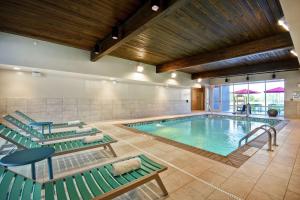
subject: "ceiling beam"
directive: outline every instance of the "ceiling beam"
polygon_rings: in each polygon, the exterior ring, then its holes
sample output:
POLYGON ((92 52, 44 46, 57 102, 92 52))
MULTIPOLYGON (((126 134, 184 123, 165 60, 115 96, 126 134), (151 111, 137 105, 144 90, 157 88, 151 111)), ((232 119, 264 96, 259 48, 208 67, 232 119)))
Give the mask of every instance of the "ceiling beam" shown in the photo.
POLYGON ((281 49, 289 48, 294 47, 289 33, 285 31, 284 33, 280 33, 272 36, 257 40, 238 45, 227 48, 222 49, 211 52, 198 54, 198 55, 191 56, 176 60, 163 64, 157 66, 156 71, 157 73, 174 71, 194 66, 219 61, 240 57, 244 56, 257 54, 281 49))
POLYGON ((185 3, 189 0, 160 0, 160 5, 159 10, 155 12, 151 8, 151 0, 149 0, 127 20, 118 26, 119 30, 119 39, 116 40, 112 39, 112 33, 110 33, 103 39, 98 41, 95 45, 99 44, 99 53, 97 54, 92 51, 91 54, 91 61, 96 61, 103 56, 108 54, 136 36, 152 25, 160 20, 164 17, 171 13, 175 10, 181 7, 185 3))
POLYGON ((273 62, 262 63, 253 65, 248 65, 233 67, 216 70, 206 71, 192 74, 192 79, 204 78, 208 78, 223 77, 240 75, 253 74, 263 73, 270 72, 286 71, 297 70, 300 68, 299 63, 297 58, 294 58, 290 59, 281 61, 273 62))

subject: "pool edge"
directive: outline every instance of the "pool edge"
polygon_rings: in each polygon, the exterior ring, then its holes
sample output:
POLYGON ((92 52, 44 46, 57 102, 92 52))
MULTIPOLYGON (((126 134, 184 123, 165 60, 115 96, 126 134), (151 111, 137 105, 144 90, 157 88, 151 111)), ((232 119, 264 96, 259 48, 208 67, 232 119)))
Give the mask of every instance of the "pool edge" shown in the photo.
MULTIPOLYGON (((250 156, 244 155, 243 153, 252 147, 260 149, 267 143, 267 133, 265 132, 261 134, 248 143, 243 145, 232 152, 226 156, 224 156, 211 152, 195 147, 185 144, 168 139, 155 135, 149 135, 149 133, 143 132, 126 125, 133 124, 135 123, 123 123, 121 124, 115 124, 115 126, 128 130, 134 133, 146 135, 155 139, 158 141, 174 146, 205 157, 222 163, 233 167, 238 168, 244 164, 248 159, 252 157, 255 153, 250 156)), ((287 124, 288 124, 289 120, 281 119, 279 123, 274 126, 278 134, 287 124)), ((174 117, 156 120, 145 120, 138 123, 166 120, 185 118, 190 116, 180 116, 178 117, 174 117)), ((205 115, 204 113, 200 115, 205 115)))

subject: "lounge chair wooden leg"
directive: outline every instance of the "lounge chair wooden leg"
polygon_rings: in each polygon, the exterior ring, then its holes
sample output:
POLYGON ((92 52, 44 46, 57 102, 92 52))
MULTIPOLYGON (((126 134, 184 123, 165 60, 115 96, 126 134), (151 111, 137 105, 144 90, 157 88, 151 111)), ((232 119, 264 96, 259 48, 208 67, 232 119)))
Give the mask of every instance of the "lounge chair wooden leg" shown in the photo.
POLYGON ((117 156, 115 152, 109 143, 107 146, 112 153, 114 157, 118 157, 117 156))
POLYGON ((165 187, 161 179, 158 174, 155 176, 155 179, 157 183, 161 189, 163 193, 164 196, 167 196, 168 194, 168 192, 165 187))

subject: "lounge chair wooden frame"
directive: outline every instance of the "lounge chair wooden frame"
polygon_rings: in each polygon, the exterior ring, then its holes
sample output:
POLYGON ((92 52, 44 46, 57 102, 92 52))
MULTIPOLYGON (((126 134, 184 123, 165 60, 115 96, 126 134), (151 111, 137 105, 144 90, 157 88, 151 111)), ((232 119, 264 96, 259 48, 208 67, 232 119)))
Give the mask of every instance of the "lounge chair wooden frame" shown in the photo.
MULTIPOLYGON (((104 147, 104 149, 109 149, 115 158, 117 155, 111 145, 111 144, 116 142, 118 141, 113 139, 109 142, 105 142, 100 144, 91 145, 78 148, 70 149, 71 150, 56 151, 54 155, 55 156, 57 156, 72 153, 80 151, 84 151, 86 150, 93 149, 97 148, 104 147)), ((15 144, 18 148, 25 149, 29 149, 26 146, 21 144, 10 138, 5 136, 2 134, 0 134, 0 137, 8 141, 13 144, 15 144)), ((52 144, 39 144, 41 146, 35 146, 36 147, 48 146, 52 144)), ((25 137, 32 142, 36 142, 38 144, 38 142, 37 141, 33 141, 31 138, 24 136, 25 137)), ((10 130, 15 132, 23 136, 23 135, 17 132, 6 126, 5 127, 10 129, 10 130)), ((63 143, 62 141, 61 143, 63 143)), ((55 144, 54 142, 53 144, 55 144)), ((34 149, 34 145, 33 147, 34 149)))

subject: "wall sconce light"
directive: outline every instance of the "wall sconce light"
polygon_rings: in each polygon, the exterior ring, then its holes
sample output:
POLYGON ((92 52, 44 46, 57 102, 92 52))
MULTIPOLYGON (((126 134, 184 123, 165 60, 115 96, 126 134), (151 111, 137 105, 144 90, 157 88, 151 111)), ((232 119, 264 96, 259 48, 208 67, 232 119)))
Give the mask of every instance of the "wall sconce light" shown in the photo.
POLYGON ((144 71, 144 67, 143 66, 139 64, 137 67, 137 72, 142 73, 144 71))
POLYGON ((171 73, 171 78, 176 78, 177 74, 174 72, 171 73))

